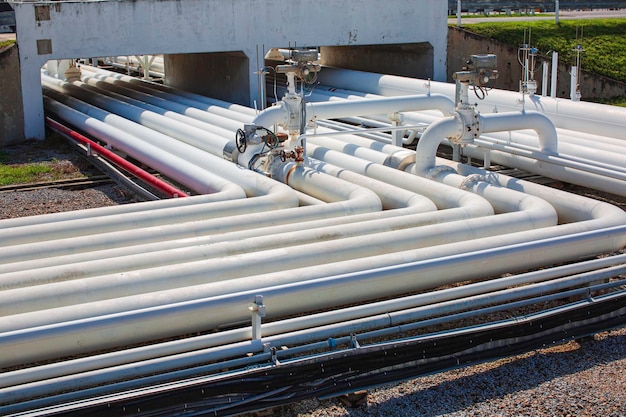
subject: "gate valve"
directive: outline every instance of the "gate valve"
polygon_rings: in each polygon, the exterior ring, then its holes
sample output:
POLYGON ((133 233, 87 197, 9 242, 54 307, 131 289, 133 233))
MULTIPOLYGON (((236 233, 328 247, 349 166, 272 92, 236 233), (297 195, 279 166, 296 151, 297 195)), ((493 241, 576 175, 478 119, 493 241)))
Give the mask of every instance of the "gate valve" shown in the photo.
POLYGON ((291 151, 285 150, 281 150, 279 155, 280 155, 281 162, 285 162, 288 159, 293 159, 296 163, 300 164, 300 163, 304 162, 304 148, 299 146, 294 148, 295 149, 291 151))

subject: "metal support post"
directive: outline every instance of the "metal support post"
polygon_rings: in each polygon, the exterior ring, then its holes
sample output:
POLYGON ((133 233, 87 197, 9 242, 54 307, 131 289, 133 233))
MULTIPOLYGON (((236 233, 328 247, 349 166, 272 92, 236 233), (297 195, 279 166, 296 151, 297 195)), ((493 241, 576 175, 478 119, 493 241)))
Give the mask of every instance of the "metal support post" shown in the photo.
POLYGON ((262 322, 262 318, 266 316, 266 309, 263 303, 263 295, 256 295, 253 303, 248 307, 251 312, 252 326, 252 340, 261 340, 262 336, 261 327, 262 322))

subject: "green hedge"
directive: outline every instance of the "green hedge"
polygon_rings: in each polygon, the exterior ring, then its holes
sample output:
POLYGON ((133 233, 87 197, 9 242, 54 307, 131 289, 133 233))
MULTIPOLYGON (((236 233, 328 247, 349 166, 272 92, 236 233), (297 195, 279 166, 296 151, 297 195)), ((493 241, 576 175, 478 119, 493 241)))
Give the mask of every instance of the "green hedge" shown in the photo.
POLYGON ((492 22, 464 25, 465 29, 477 34, 489 37, 502 42, 513 45, 520 45, 524 43, 524 37, 525 31, 527 42, 530 33, 530 45, 539 49, 540 54, 547 54, 551 51, 558 51, 560 62, 573 62, 575 55, 573 51, 577 43, 582 45, 584 50, 582 57, 581 66, 583 70, 621 81, 626 82, 626 19, 589 19, 587 20, 561 20, 558 26, 553 20, 525 22, 492 22))

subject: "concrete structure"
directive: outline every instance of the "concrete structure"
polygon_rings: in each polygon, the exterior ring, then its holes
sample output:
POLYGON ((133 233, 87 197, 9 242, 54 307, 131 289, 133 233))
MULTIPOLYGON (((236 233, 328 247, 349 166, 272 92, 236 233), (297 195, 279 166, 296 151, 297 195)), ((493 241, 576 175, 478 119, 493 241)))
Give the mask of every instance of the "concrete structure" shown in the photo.
MULTIPOLYGON (((0 146, 2 146, 21 141, 24 137, 24 119, 21 105, 17 104, 22 102, 21 89, 21 85, 19 75, 19 65, 18 48, 14 45, 8 45, 10 46, 0 47, 0 142, 0 146)), ((1 42, 4 37, 0 37, 1 42)))
POLYGON ((426 51, 432 59, 428 67, 433 79, 445 81, 447 4, 436 0, 388 0, 384 6, 373 0, 326 0, 315 3, 300 1, 259 0, 255 1, 165 0, 157 1, 11 2, 15 10, 21 70, 21 78, 25 118, 24 133, 26 137, 44 138, 44 127, 40 75, 40 68, 50 59, 96 57, 143 54, 166 54, 166 82, 222 98, 254 106, 259 83, 257 72, 265 50, 271 47, 308 46, 312 47, 407 44, 430 44, 426 51), (199 54, 190 58, 187 54, 199 54))

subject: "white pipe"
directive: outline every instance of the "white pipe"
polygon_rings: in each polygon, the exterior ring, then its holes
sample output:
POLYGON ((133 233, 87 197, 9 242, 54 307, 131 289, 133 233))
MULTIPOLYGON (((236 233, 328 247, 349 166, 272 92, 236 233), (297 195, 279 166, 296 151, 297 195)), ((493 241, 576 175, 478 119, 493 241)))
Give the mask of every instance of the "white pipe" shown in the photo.
MULTIPOLYGON (((541 151, 549 153, 557 153, 557 135, 554 126, 546 116, 539 113, 531 112, 529 113, 500 113, 484 115, 478 115, 481 131, 485 133, 532 128, 537 132, 541 151)), ((416 155, 415 172, 421 175, 425 175, 435 167, 436 151, 439 145, 445 138, 457 137, 464 132, 462 118, 455 116, 451 116, 431 124, 422 135, 416 149, 416 155)))
MULTIPOLYGON (((206 314, 207 309, 218 311, 236 321, 247 320, 249 316, 246 307, 257 294, 263 294, 265 304, 273 306, 267 318, 310 308, 324 308, 336 303, 362 300, 373 288, 382 297, 398 291, 439 285, 459 279, 472 279, 496 273, 505 265, 511 271, 553 263, 555 259, 589 254, 592 246, 599 254, 616 245, 626 245, 626 227, 620 226, 614 230, 606 229, 569 235, 561 238, 529 239, 528 234, 547 235, 543 231, 516 233, 441 246, 435 253, 434 248, 390 254, 384 257, 393 267, 365 272, 377 256, 365 259, 362 271, 351 276, 339 276, 332 280, 327 274, 321 279, 308 279, 306 283, 255 289, 251 291, 142 310, 42 327, 25 329, 2 334, 0 341, 4 353, 3 366, 13 363, 28 363, 33 356, 48 357, 67 351, 68 347, 80 345, 84 351, 105 348, 113 344, 112 337, 113 332, 119 340, 135 340, 166 335, 165 329, 175 328, 182 333, 224 324, 223 317, 213 317, 206 314), (479 261, 485 267, 481 270, 469 267, 479 261), (409 266, 400 262, 423 259, 409 266), (420 276, 419 284, 409 278, 420 276), (438 255, 451 250, 446 256, 438 255), (311 291, 318 286, 320 291, 311 291), (124 323, 115 320, 118 316, 124 323), (39 340, 47 340, 44 345, 39 340)), ((287 275, 303 272, 293 269, 287 275)), ((84 305, 89 309, 95 305, 84 305)))
POLYGON ((481 115, 479 117, 481 125, 481 131, 485 133, 509 131, 528 129, 534 130, 537 134, 539 145, 539 149, 545 154, 556 154, 558 151, 558 139, 556 130, 554 125, 546 115, 536 112, 516 112, 514 113, 501 113, 481 115))
POLYGON ((128 104, 145 109, 199 128, 227 138, 233 137, 237 129, 241 128, 241 122, 203 111, 199 109, 168 101, 161 98, 138 91, 103 81, 96 77, 83 76, 81 80, 87 85, 83 86, 88 90, 105 95, 128 104))
MULTIPOLYGON (((604 191, 620 194, 623 187, 618 181, 622 179, 621 159, 623 159, 624 147, 620 144, 610 145, 611 138, 564 130, 560 130, 559 135, 559 155, 545 155, 535 150, 516 150, 510 147, 516 142, 526 142, 528 147, 537 140, 522 132, 492 133, 490 137, 496 138, 506 144, 506 149, 511 153, 489 153, 488 156, 496 155, 496 162, 508 166, 512 166, 573 183, 598 189, 604 191), (532 158, 530 159, 514 156, 516 152, 532 158), (589 155, 596 155, 595 160, 590 160, 589 155), (577 147, 570 147, 569 143, 575 143, 577 147), (584 137, 590 137, 585 142, 584 137)), ((439 118, 429 116, 422 113, 411 112, 403 114, 405 121, 412 124, 424 123, 431 123, 439 118)), ((334 89, 330 87, 328 92, 318 87, 316 91, 323 91, 325 95, 319 94, 314 94, 309 98, 328 100, 334 89)), ((471 145, 466 148, 466 154, 483 160, 483 151, 474 149, 471 145)), ((549 134, 540 137, 554 137, 553 129, 548 124, 547 129, 542 129, 549 134)), ((366 97, 372 94, 360 93, 366 97)), ((391 141, 382 139, 386 144, 391 141)), ((537 123, 544 124, 541 120, 537 123)), ((550 139, 553 144, 555 139, 550 139)))
POLYGON ((460 126, 462 126, 462 122, 455 116, 449 116, 431 124, 423 133, 418 143, 416 150, 416 160, 413 171, 419 175, 425 175, 435 167, 436 159, 436 152, 439 145, 443 139, 458 135, 460 126))
MULTIPOLYGON (((610 267, 624 262, 625 255, 610 257, 556 267, 457 287, 354 307, 350 307, 328 313, 324 312, 297 318, 267 323, 263 327, 264 341, 285 339, 280 333, 290 332, 300 329, 314 329, 319 326, 394 311, 439 303, 527 284, 540 282, 568 275, 583 273, 594 269, 610 267)), ((236 342, 249 334, 249 329, 240 329, 189 338, 121 351, 103 354, 92 357, 75 359, 52 365, 44 365, 32 368, 3 373, 3 377, 0 381, 0 387, 9 387, 36 381, 70 375, 78 379, 75 374, 98 369, 98 375, 103 375, 102 369, 127 363, 161 357, 160 361, 164 366, 159 367, 159 372, 176 367, 171 365, 167 356, 236 342)), ((129 369, 123 367, 120 369, 127 378, 129 369)), ((317 339, 310 337, 299 342, 306 342, 317 339)), ((155 372, 153 368, 143 374, 155 372)), ((120 379, 113 376, 108 378, 113 380, 120 379)), ((108 370, 107 374, 114 372, 117 370, 108 370)))
MULTIPOLYGON (((90 92, 80 86, 80 82, 69 83, 42 75, 42 85, 58 92, 67 94, 87 102, 111 113, 123 114, 125 118, 169 136, 173 137, 188 144, 217 156, 224 156, 224 148, 229 148, 229 143, 235 140, 232 138, 228 139, 200 129, 196 127, 186 125, 153 112, 142 109, 101 94, 90 92)), ((59 96, 55 98, 62 100, 59 96)))
MULTIPOLYGON (((306 108, 307 120, 310 121, 352 116, 360 116, 376 114, 386 114, 391 113, 444 107, 449 104, 449 99, 439 95, 412 95, 414 96, 396 97, 382 97, 356 101, 349 101, 317 103, 307 103, 306 108)), ((289 114, 285 105, 280 103, 267 109, 257 115, 252 122, 258 126, 271 126, 275 124, 287 125, 289 114)))
MULTIPOLYGON (((623 138, 623 121, 626 117, 626 109, 615 106, 610 106, 587 102, 572 102, 571 100, 537 96, 536 95, 526 99, 525 108, 546 114, 553 122, 556 127, 569 129, 617 138, 623 138)), ((450 98, 455 98, 455 85, 453 84, 395 76, 324 67, 318 74, 318 81, 322 84, 387 96, 393 96, 426 93, 430 91, 444 95, 450 98)), ((477 109, 481 114, 492 113, 497 108, 499 112, 506 111, 518 111, 522 109, 519 101, 520 93, 494 89, 490 91, 488 96, 483 100, 476 101, 477 109)))
POLYGON ((249 117, 256 115, 256 111, 251 108, 192 93, 161 84, 147 81, 98 68, 84 65, 81 65, 81 70, 93 72, 115 78, 130 83, 131 87, 150 94, 156 95, 165 99, 169 100, 217 114, 236 119, 246 123, 249 117))
POLYGON ((542 66, 542 96, 546 97, 548 95, 547 90, 548 92, 548 83, 549 77, 548 79, 549 69, 549 65, 547 61, 543 61, 542 66))
MULTIPOLYGON (((470 178, 466 179, 450 174, 436 176, 457 185, 461 179, 466 187, 485 195, 501 215, 476 218, 378 234, 367 240, 359 236, 348 237, 335 242, 319 242, 276 250, 248 251, 244 254, 146 270, 95 280, 95 288, 101 288, 103 298, 119 282, 138 291, 137 295, 26 313, 0 318, 5 333, 0 338, 5 363, 27 363, 34 357, 51 357, 71 346, 81 345, 87 351, 124 341, 131 343, 250 320, 247 306, 256 295, 263 293, 270 317, 332 306, 334 303, 353 302, 446 283, 539 266, 620 248, 626 244, 625 213, 603 203, 590 204, 588 200, 528 187, 528 192, 540 198, 529 197, 470 178), (575 222, 554 227, 554 210, 542 200, 542 196, 556 207, 561 222, 575 222), (176 286, 173 277, 192 286, 159 291, 160 285, 176 286), (229 275, 239 278, 229 281, 208 282, 213 277, 220 279, 229 275), (159 282, 156 286, 139 288, 143 279, 147 282, 159 282), (207 307, 217 314, 207 316, 207 307), (47 327, 46 322, 58 323, 47 327), (472 268, 479 263, 483 268, 472 268)), ((440 207, 453 207, 450 200, 482 199, 440 184, 401 172, 365 161, 358 162, 312 144, 312 152, 329 162, 340 157, 339 166, 356 166, 355 171, 405 188, 417 185, 437 194, 431 198, 440 207)), ((275 171, 294 184, 308 184, 308 178, 317 174, 304 168, 292 170, 284 165, 275 171)), ((326 188, 334 189, 330 182, 306 192, 326 198, 326 188)), ((313 212, 321 209, 318 205, 291 210, 313 212)), ((466 207, 448 210, 460 214, 466 207)), ((284 223, 298 221, 289 217, 284 223)), ((235 239, 226 233, 226 241, 235 239)))
MULTIPOLYGON (((313 242, 323 237, 329 237, 331 228, 334 238, 350 236, 353 231, 363 234, 369 234, 379 231, 412 227, 431 222, 436 218, 444 219, 441 215, 427 216, 420 214, 436 210, 436 206, 428 199, 418 194, 353 173, 343 170, 338 170, 326 164, 324 166, 312 165, 322 171, 375 191, 383 203, 385 211, 352 215, 345 218, 328 218, 321 220, 285 224, 266 227, 247 228, 239 231, 231 231, 227 237, 222 233, 191 238, 96 251, 76 253, 70 255, 49 257, 43 248, 37 248, 37 258, 3 264, 0 276, 0 288, 9 289, 55 281, 54 276, 64 277, 80 263, 82 276, 87 276, 87 262, 91 261, 118 258, 117 262, 102 262, 95 271, 99 273, 106 271, 112 272, 119 267, 128 268, 128 262, 143 262, 145 266, 154 266, 165 261, 165 254, 172 249, 185 248, 184 256, 191 260, 190 253, 195 251, 193 247, 221 242, 238 242, 229 253, 232 254, 245 252, 243 246, 238 243, 244 239, 249 243, 252 238, 269 236, 269 239, 255 241, 252 246, 257 250, 274 248, 287 244, 292 245, 313 242), (158 257, 147 256, 148 253, 160 253, 158 257), (142 253, 142 257, 131 257, 142 253)), ((224 230, 223 221, 215 220, 214 226, 204 224, 201 229, 195 222, 196 230, 224 230)), ((228 221, 236 223, 241 219, 237 216, 231 216, 228 221)), ((57 241, 59 246, 66 246, 62 241, 57 241)))
POLYGON ((555 98, 557 97, 557 93, 558 71, 558 52, 554 51, 552 53, 552 69, 551 82, 550 93, 551 93, 550 97, 554 99, 555 98))
POLYGON ((115 148, 146 164, 151 163, 153 168, 170 178, 200 193, 206 194, 221 191, 230 193, 226 198, 233 199, 246 197, 243 189, 219 177, 214 173, 202 167, 189 163, 181 157, 170 154, 148 142, 119 129, 92 118, 44 95, 44 100, 46 109, 56 114, 68 122, 95 137, 104 141, 115 148))
POLYGON ((579 101, 580 99, 578 89, 578 67, 576 66, 572 66, 570 72, 570 100, 575 101, 579 101))

